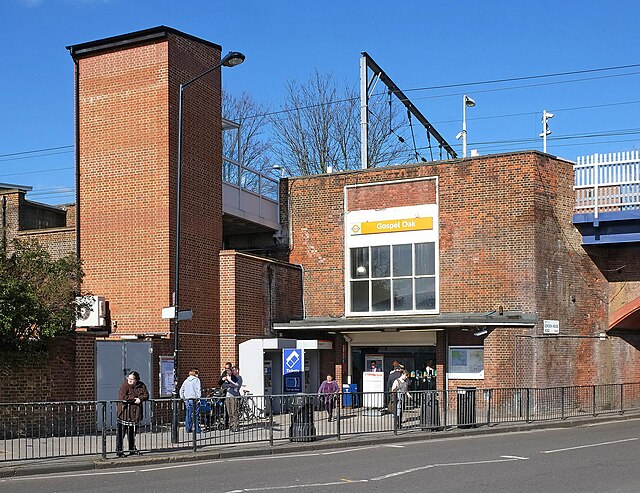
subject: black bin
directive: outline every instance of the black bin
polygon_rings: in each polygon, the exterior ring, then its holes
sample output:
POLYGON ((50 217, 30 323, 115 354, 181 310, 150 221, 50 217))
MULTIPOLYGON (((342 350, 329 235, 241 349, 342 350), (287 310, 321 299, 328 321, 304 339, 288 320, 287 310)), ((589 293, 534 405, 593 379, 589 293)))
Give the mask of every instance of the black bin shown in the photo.
POLYGON ((422 394, 420 421, 421 429, 425 430, 427 429, 436 430, 440 428, 439 402, 437 398, 437 392, 433 391, 427 391, 422 394))
POLYGON ((476 387, 457 387, 457 417, 458 427, 465 428, 475 427, 476 419, 476 387))
POLYGON ((312 396, 298 395, 292 399, 291 423, 289 429, 289 440, 292 442, 303 442, 314 441, 316 438, 316 429, 314 423, 313 407, 312 396))

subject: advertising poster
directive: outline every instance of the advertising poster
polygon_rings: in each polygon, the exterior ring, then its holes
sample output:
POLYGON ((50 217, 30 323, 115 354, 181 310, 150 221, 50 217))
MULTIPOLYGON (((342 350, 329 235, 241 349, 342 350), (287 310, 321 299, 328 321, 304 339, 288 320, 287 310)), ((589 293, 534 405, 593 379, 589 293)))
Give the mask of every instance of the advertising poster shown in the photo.
POLYGON ((380 408, 384 407, 384 394, 386 379, 385 373, 381 372, 363 372, 363 404, 365 408, 380 408))

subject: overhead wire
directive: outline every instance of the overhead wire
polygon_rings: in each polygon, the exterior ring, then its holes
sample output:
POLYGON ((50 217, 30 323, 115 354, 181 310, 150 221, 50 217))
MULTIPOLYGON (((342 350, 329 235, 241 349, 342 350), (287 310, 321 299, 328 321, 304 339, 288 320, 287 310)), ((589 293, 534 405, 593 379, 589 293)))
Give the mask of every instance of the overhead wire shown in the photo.
MULTIPOLYGON (((403 92, 411 92, 432 90, 461 87, 467 87, 557 77, 626 69, 640 67, 640 63, 580 70, 522 76, 461 83, 456 83, 403 89, 403 92)), ((74 145, 59 146, 0 154, 0 161, 12 161, 22 159, 28 159, 73 152, 74 145)), ((617 77, 622 77, 640 74, 640 72, 585 78, 578 78, 539 84, 478 90, 474 92, 491 92, 517 89, 547 85, 585 82, 585 81, 617 77)), ((269 116, 316 107, 320 107, 339 103, 352 102, 359 99, 359 97, 351 97, 298 107, 246 116, 245 119, 269 116)), ((640 101, 632 101, 564 108, 556 111, 570 111, 620 105, 640 103, 640 101)), ((506 115, 496 115, 485 117, 477 117, 469 120, 476 120, 528 115, 535 114, 534 112, 506 115)), ((455 96, 459 94, 448 94, 446 95, 427 96, 423 98, 414 98, 414 100, 455 96)), ((61 168, 31 172, 33 173, 62 170, 61 168)), ((437 123, 447 123, 458 120, 448 120, 437 123)), ((379 95, 384 93, 375 93, 371 97, 379 95)), ((474 143, 474 145, 484 145, 484 143, 474 143)), ((390 90, 383 94, 390 94, 390 90)), ((588 138, 586 136, 574 138, 588 138)), ((550 140, 559 140, 557 137, 550 140)), ((535 138, 528 141, 536 141, 535 138)), ((607 134, 596 134, 602 136, 607 134)))

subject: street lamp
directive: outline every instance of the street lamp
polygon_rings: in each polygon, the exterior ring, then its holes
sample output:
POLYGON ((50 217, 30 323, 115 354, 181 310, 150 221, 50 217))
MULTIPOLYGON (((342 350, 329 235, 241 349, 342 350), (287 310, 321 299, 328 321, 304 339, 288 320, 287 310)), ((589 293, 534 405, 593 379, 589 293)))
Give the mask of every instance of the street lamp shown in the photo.
POLYGON ((174 384, 172 414, 172 443, 178 443, 178 412, 177 408, 178 396, 179 344, 179 322, 180 318, 179 303, 180 258, 180 218, 181 190, 182 156, 183 99, 185 89, 193 83, 217 69, 224 67, 233 67, 244 62, 246 56, 241 53, 237 52, 230 52, 224 56, 218 64, 179 86, 178 140, 177 147, 177 179, 176 202, 176 227, 174 297, 173 301, 174 311, 174 384))
POLYGON ((466 107, 474 107, 476 104, 474 100, 470 97, 468 95, 464 95, 463 100, 463 112, 462 131, 456 135, 456 139, 460 139, 462 136, 463 150, 463 158, 467 158, 467 141, 466 118, 466 107))
POLYGON ((546 153, 547 151, 547 136, 552 133, 548 125, 548 120, 554 117, 554 114, 549 112, 545 109, 543 111, 542 124, 543 122, 542 129, 543 131, 538 135, 543 138, 543 152, 546 153))
POLYGON ((272 167, 272 170, 275 171, 279 171, 280 173, 280 178, 284 178, 285 174, 285 170, 284 166, 278 164, 274 164, 272 167))

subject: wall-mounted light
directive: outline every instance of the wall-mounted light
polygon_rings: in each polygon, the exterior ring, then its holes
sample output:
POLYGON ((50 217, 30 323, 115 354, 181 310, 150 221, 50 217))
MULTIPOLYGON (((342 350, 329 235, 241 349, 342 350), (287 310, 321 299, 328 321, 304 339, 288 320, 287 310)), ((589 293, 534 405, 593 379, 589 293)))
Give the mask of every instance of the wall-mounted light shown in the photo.
POLYGON ((474 336, 479 337, 487 334, 489 332, 485 329, 481 329, 474 332, 474 336))

